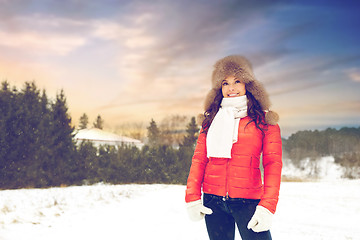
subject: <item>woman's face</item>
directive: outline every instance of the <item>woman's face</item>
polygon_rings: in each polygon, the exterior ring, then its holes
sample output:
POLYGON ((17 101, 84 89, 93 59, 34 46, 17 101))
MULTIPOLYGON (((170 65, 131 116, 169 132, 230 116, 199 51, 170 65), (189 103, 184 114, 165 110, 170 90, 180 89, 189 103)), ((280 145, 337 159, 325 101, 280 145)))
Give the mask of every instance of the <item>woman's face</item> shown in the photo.
POLYGON ((222 93, 224 98, 237 97, 242 96, 246 94, 246 91, 245 84, 240 82, 241 81, 233 76, 229 76, 223 80, 222 83, 222 93))

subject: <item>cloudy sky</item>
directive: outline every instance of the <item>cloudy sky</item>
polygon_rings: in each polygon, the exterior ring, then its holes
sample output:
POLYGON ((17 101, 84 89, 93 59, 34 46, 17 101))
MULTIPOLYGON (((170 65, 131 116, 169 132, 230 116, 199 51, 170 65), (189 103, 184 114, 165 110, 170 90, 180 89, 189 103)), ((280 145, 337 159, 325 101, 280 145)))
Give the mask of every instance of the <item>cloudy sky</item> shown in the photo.
POLYGON ((174 114, 195 116, 203 111, 203 100, 209 89, 212 69, 216 60, 230 54, 241 54, 249 58, 253 64, 255 75, 265 86, 270 95, 273 104, 272 109, 280 114, 280 126, 285 137, 298 130, 360 125, 360 21, 358 1, 304 1, 184 0, 180 1, 164 0, 108 0, 104 1, 86 0, 0 0, 0 81, 6 80, 12 85, 21 88, 26 81, 35 81, 39 89, 46 89, 48 96, 54 98, 59 90, 64 88, 74 125, 84 112, 89 116, 91 123, 100 113, 108 128, 127 122, 150 122, 152 117, 157 121, 174 114))

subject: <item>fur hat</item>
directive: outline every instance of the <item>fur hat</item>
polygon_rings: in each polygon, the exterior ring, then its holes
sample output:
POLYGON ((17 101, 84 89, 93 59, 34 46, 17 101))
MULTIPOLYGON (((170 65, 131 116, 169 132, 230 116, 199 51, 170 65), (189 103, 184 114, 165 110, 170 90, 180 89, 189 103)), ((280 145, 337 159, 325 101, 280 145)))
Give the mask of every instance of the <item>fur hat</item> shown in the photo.
POLYGON ((229 76, 233 76, 239 80, 246 85, 246 90, 250 92, 259 103, 262 109, 266 112, 265 119, 266 123, 273 125, 276 125, 279 119, 278 114, 274 112, 269 110, 271 103, 268 95, 263 86, 260 82, 255 79, 253 72, 251 63, 244 57, 239 55, 230 55, 219 60, 215 63, 213 72, 212 77, 212 88, 206 97, 205 102, 205 111, 209 108, 214 99, 218 90, 222 88, 222 82, 225 78, 229 76))

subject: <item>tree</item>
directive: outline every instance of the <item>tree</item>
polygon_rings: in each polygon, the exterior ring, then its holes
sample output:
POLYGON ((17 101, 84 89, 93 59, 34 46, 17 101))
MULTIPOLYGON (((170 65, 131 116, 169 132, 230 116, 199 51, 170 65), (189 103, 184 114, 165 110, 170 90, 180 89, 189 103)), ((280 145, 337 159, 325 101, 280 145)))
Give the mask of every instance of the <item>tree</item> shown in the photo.
POLYGON ((89 122, 88 116, 87 116, 85 112, 80 118, 79 127, 79 129, 86 129, 89 122))
POLYGON ((1 94, 1 96, 6 98, 7 100, 3 102, 1 112, 2 121, 1 134, 1 164, 2 174, 1 185, 10 188, 14 188, 27 186, 32 187, 42 187, 47 186, 48 181, 44 174, 43 165, 54 155, 51 146, 49 145, 52 141, 53 136, 50 132, 51 126, 50 108, 45 91, 41 95, 34 82, 30 83, 26 82, 22 90, 18 92, 15 87, 10 93, 8 84, 4 82, 1 94))
POLYGON ((150 146, 155 146, 159 145, 160 137, 160 131, 158 127, 157 126, 156 122, 152 119, 151 118, 150 126, 147 128, 148 132, 148 142, 150 146))
POLYGON ((98 115, 95 122, 93 123, 93 127, 100 129, 103 129, 104 121, 101 117, 102 116, 98 115))
POLYGON ((18 156, 17 150, 18 146, 16 142, 18 138, 21 135, 19 131, 16 130, 17 123, 19 119, 17 116, 21 103, 19 103, 19 99, 17 90, 14 86, 13 90, 10 89, 9 83, 5 81, 6 82, 2 82, 2 87, 0 91, 0 169, 0 186, 3 187, 14 187, 14 183, 16 180, 17 169, 15 165, 17 164, 16 160, 18 156))
POLYGON ((53 103, 51 107, 52 111, 52 117, 51 121, 52 125, 50 130, 53 137, 51 144, 53 156, 50 161, 46 163, 45 170, 47 170, 47 174, 50 174, 51 185, 70 184, 72 180, 74 168, 76 164, 74 161, 74 156, 76 148, 75 144, 73 140, 73 133, 74 129, 71 125, 71 118, 68 113, 68 109, 65 96, 62 89, 59 94, 57 94, 55 103, 53 103))
POLYGON ((37 170, 41 163, 38 157, 40 149, 38 143, 40 139, 43 129, 41 129, 41 107, 40 92, 37 88, 34 82, 30 83, 26 82, 23 89, 17 95, 16 100, 14 103, 14 111, 10 120, 9 124, 10 136, 9 142, 11 145, 8 162, 9 160, 11 162, 10 173, 11 171, 14 178, 13 182, 16 186, 20 186, 26 182, 29 186, 35 186, 37 179, 37 170))
POLYGON ((179 158, 178 167, 178 182, 184 184, 186 183, 186 181, 191 164, 193 154, 194 154, 195 147, 199 132, 200 128, 197 126, 196 122, 195 117, 192 117, 188 125, 187 124, 186 134, 181 145, 180 146, 178 154, 179 155, 178 160, 179 158))
POLYGON ((187 124, 186 134, 181 145, 185 147, 189 147, 194 150, 195 148, 196 141, 198 137, 198 134, 200 129, 196 123, 196 121, 195 117, 192 117, 188 125, 187 124))
POLYGON ((41 119, 39 123, 39 132, 36 144, 38 149, 37 153, 34 157, 35 161, 38 163, 37 166, 34 163, 34 169, 36 172, 36 180, 34 185, 37 187, 45 187, 49 186, 49 182, 44 171, 43 166, 51 159, 53 155, 51 145, 52 139, 53 137, 50 130, 52 125, 51 121, 52 117, 50 104, 45 90, 43 90, 40 101, 40 111, 41 119))
POLYGON ((171 146, 176 147, 180 146, 180 145, 183 140, 185 134, 185 130, 188 119, 188 117, 179 115, 170 115, 172 116, 165 117, 161 122, 159 126, 159 127, 161 134, 161 142, 162 144, 171 146))
POLYGON ((97 148, 93 146, 91 142, 87 141, 82 141, 78 147, 77 150, 77 155, 76 160, 77 158, 76 170, 74 176, 74 183, 78 184, 89 183, 93 183, 97 181, 98 179, 97 152, 97 148))
POLYGON ((6 173, 5 168, 6 164, 7 164, 5 160, 7 156, 9 149, 9 143, 8 139, 9 135, 8 123, 9 123, 8 119, 11 117, 12 113, 12 107, 15 107, 13 102, 12 100, 14 96, 13 92, 10 89, 9 83, 6 81, 4 81, 0 90, 0 170, 1 175, 2 177, 6 173), (1 172, 4 169, 4 173, 1 172))

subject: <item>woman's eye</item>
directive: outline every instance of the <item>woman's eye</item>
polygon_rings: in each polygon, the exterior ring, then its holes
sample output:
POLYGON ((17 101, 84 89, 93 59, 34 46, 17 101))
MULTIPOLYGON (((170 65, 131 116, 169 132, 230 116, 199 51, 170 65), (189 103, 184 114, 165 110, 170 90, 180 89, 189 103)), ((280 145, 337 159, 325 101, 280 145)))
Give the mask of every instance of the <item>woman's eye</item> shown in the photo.
POLYGON ((227 82, 223 82, 222 85, 224 86, 229 84, 227 82))
POLYGON ((236 80, 235 83, 241 83, 240 80, 236 80))

